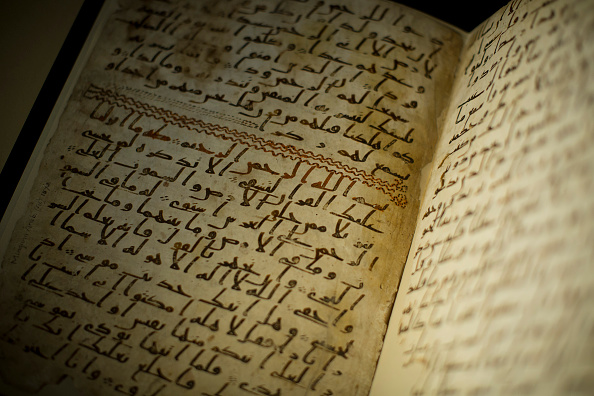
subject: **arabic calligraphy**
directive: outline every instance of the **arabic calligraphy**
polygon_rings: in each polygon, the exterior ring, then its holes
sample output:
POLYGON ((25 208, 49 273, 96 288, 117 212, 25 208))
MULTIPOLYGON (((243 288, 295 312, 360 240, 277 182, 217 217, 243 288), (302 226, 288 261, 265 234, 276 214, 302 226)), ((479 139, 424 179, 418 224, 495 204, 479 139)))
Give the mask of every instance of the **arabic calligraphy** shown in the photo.
POLYGON ((263 395, 367 393, 385 330, 385 319, 396 292, 418 211, 421 169, 430 159, 437 134, 435 118, 443 110, 462 40, 457 33, 417 13, 389 3, 345 1, 338 5, 309 1, 278 3, 220 2, 110 1, 97 26, 104 26, 92 39, 96 42, 67 103, 43 157, 36 185, 29 195, 40 204, 23 218, 31 223, 18 229, 4 265, 3 317, 0 340, 14 374, 14 387, 31 366, 48 375, 31 381, 30 388, 58 384, 67 377, 77 388, 105 394, 176 395, 190 390, 205 395, 248 394, 263 395))
POLYGON ((591 322, 588 304, 578 298, 567 299, 567 295, 592 295, 591 268, 578 270, 579 264, 592 261, 593 253, 585 235, 592 235, 592 222, 579 219, 592 218, 592 202, 586 180, 592 177, 593 144, 588 126, 592 107, 591 64, 583 61, 594 54, 594 47, 581 45, 592 32, 592 4, 587 2, 538 1, 511 3, 473 32, 463 54, 444 131, 438 147, 415 235, 384 349, 378 371, 377 393, 382 393, 380 384, 398 369, 398 384, 387 382, 391 392, 402 394, 564 394, 567 383, 584 378, 582 373, 570 369, 557 377, 548 376, 551 365, 567 366, 584 363, 579 352, 592 338, 582 325, 591 322), (505 372, 505 384, 492 381, 505 372))

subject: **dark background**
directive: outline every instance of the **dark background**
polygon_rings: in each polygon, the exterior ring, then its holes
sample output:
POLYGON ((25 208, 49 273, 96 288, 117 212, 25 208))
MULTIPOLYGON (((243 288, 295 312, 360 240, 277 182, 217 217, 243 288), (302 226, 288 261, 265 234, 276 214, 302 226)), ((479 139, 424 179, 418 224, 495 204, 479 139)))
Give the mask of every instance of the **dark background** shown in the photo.
POLYGON ((444 0, 438 1, 416 0, 401 0, 395 2, 418 10, 435 17, 468 32, 473 30, 477 26, 507 4, 509 1, 495 0, 476 0, 472 1, 466 0, 454 0, 450 1, 444 0))

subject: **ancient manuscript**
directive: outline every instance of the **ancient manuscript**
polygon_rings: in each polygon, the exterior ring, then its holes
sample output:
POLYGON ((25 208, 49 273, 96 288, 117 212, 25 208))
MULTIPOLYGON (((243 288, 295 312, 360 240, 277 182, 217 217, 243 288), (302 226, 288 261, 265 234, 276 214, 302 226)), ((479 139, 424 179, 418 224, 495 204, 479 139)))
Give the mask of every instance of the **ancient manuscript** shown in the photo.
POLYGON ((592 105, 591 68, 594 9, 588 2, 512 2, 469 35, 395 3, 380 1, 147 1, 125 0, 106 2, 2 223, 0 391, 17 395, 307 395, 426 394, 555 394, 586 391, 592 362, 586 349, 594 320, 586 305, 592 293, 592 198, 592 105), (536 382, 560 364, 548 383, 536 382), (504 375, 510 382, 493 383, 504 375))

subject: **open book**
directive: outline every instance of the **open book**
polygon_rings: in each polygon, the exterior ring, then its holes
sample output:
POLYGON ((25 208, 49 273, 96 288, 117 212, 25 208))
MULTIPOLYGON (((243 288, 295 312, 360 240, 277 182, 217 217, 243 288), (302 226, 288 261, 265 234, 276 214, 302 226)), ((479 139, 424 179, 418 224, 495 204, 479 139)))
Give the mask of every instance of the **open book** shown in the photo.
POLYGON ((113 1, 105 3, 2 222, 0 391, 7 394, 156 395, 429 395, 588 394, 592 388, 594 311, 590 308, 594 290, 594 151, 593 116, 594 3, 590 1, 513 1, 469 34, 392 2, 343 0, 330 3, 304 0, 256 3, 240 1, 113 1))

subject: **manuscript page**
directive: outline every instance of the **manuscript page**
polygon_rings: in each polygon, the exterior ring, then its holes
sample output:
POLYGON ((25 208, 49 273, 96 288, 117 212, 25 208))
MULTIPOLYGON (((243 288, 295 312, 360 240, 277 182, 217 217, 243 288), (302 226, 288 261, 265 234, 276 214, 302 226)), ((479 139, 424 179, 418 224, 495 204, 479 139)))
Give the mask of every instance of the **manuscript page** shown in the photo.
POLYGON ((594 313, 590 305, 594 295, 594 181, 594 141, 592 112, 594 101, 594 4, 590 1, 517 1, 509 4, 471 34, 458 70, 444 131, 434 159, 428 190, 421 207, 418 224, 374 382, 372 395, 540 395, 591 394, 594 363, 592 356, 594 313))
POLYGON ((241 1, 115 1, 100 19, 103 26, 46 148, 24 214, 12 232, 2 268, 1 379, 7 392, 57 393, 74 388, 85 394, 172 395, 189 394, 216 395, 367 395, 391 308, 413 233, 418 207, 421 168, 430 160, 437 134, 436 118, 445 106, 462 42, 459 34, 427 17, 387 2, 344 1, 337 5, 303 1, 249 3, 241 1))

